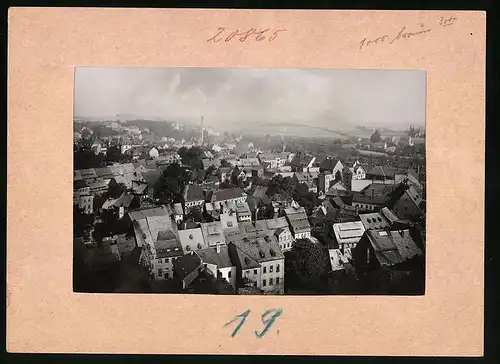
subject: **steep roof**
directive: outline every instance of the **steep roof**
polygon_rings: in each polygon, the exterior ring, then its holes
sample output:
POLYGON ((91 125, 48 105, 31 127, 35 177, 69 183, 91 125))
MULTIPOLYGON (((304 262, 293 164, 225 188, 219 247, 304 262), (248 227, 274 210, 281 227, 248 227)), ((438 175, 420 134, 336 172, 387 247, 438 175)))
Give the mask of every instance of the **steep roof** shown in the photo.
POLYGON ((131 211, 128 213, 131 220, 131 221, 144 219, 148 217, 159 216, 169 216, 170 212, 166 207, 167 206, 159 206, 161 207, 148 208, 131 211))
POLYGON ((221 246, 219 254, 216 247, 212 247, 199 250, 196 252, 204 263, 212 264, 217 265, 218 269, 232 267, 233 265, 229 256, 228 247, 226 246, 221 246))
POLYGON ((201 263, 201 259, 196 253, 192 252, 191 254, 187 254, 174 260, 173 267, 174 272, 176 277, 182 280, 186 278, 187 276, 200 267, 201 263))
POLYGON ((189 184, 185 186, 184 197, 185 201, 188 202, 196 201, 205 200, 205 199, 202 187, 196 184, 189 184))
POLYGON ((242 269, 247 269, 259 267, 261 262, 271 261, 273 260, 284 259, 284 256, 275 237, 273 236, 268 236, 264 237, 260 237, 253 239, 244 238, 240 240, 229 243, 235 245, 242 269))
POLYGON ((247 196, 244 191, 240 188, 230 188, 228 189, 221 189, 214 192, 213 195, 212 199, 216 202, 221 201, 238 198, 241 197, 245 197, 247 196))
POLYGON ((376 213, 372 213, 360 214, 359 217, 363 225, 366 230, 371 229, 384 229, 390 227, 390 223, 381 213, 377 212, 376 213))
POLYGON ((178 230, 179 237, 183 250, 187 252, 194 250, 203 249, 208 247, 203 237, 202 230, 200 227, 192 229, 182 230, 178 230))
POLYGON ((157 258, 163 258, 177 256, 181 256, 184 254, 182 246, 180 242, 177 238, 172 231, 167 229, 167 230, 158 231, 157 238, 153 243, 157 258))
POLYGON ((382 266, 392 266, 421 255, 422 251, 417 246, 410 235, 409 230, 392 231, 378 230, 368 230, 366 233, 373 248, 377 259, 382 266))

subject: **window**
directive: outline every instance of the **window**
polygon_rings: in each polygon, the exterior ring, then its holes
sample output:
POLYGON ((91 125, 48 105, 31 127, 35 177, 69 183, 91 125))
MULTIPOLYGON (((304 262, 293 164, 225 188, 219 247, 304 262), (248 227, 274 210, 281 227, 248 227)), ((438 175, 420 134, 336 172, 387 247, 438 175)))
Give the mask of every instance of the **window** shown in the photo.
POLYGON ((280 272, 280 265, 278 264, 277 263, 276 270, 277 273, 280 272))
POLYGON ((158 276, 161 277, 163 273, 163 272, 162 268, 159 268, 158 271, 158 276))
POLYGON ((256 275, 257 275, 257 269, 254 269, 254 270, 253 274, 256 275))
POLYGON ((263 287, 267 286, 266 285, 266 279, 264 279, 263 282, 263 287))
POLYGON ((266 268, 264 265, 263 269, 263 273, 266 273, 266 268))
POLYGON ((276 283, 278 286, 279 282, 279 277, 277 277, 276 279, 276 283))
POLYGON ((273 271, 273 267, 271 264, 270 269, 270 273, 274 272, 273 271))
POLYGON ((158 259, 158 263, 161 264, 162 263, 162 259, 158 259))
POLYGON ((164 278, 168 278, 168 272, 165 272, 164 278))
POLYGON ((270 278, 269 281, 269 285, 273 285, 273 278, 270 278))
POLYGON ((231 278, 231 271, 229 271, 228 274, 228 278, 231 278))

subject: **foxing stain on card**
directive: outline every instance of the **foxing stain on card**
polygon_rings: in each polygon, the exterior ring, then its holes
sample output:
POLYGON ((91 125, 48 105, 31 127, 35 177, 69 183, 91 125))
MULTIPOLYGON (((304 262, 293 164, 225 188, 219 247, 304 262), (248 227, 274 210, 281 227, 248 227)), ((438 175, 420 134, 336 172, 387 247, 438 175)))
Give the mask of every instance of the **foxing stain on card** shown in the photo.
MULTIPOLYGON (((412 27, 404 26, 394 35, 385 34, 374 38, 370 38, 366 37, 359 42, 359 49, 372 45, 388 42, 386 43, 392 44, 398 41, 417 37, 421 37, 427 33, 431 33, 432 29, 427 27, 422 23, 417 23, 417 28, 412 27)), ((457 18, 453 17, 445 18, 440 16, 438 24, 439 27, 447 27, 452 25, 456 23, 457 18)))

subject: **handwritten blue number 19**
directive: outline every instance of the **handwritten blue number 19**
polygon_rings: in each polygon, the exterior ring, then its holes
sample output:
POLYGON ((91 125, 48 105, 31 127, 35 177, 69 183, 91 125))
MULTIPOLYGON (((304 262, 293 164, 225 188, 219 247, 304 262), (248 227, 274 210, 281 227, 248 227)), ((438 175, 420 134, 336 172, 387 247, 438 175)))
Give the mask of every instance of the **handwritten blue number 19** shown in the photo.
POLYGON ((244 323, 246 319, 250 312, 250 310, 248 310, 243 313, 234 317, 233 319, 224 325, 224 327, 228 326, 229 325, 240 318, 241 318, 241 320, 239 324, 236 327, 231 336, 232 337, 234 337, 237 333, 241 327, 244 323))
MULTIPOLYGON (((263 313, 261 318, 264 325, 266 325, 263 330, 259 332, 255 329, 255 334, 258 338, 262 338, 265 335, 276 319, 276 318, 280 316, 283 310, 281 309, 268 309, 263 313), (271 313, 272 317, 267 318, 271 313)), ((251 310, 248 310, 243 313, 234 317, 234 318, 223 326, 225 327, 229 325, 239 319, 241 319, 239 323, 231 335, 232 338, 237 334, 241 327, 245 322, 251 310)))

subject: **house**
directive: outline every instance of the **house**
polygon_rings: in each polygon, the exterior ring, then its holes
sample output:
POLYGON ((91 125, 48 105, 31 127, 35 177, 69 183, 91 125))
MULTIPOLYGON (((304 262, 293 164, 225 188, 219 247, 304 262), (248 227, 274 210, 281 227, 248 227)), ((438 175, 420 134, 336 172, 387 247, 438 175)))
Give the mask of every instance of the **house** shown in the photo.
POLYGON ((183 203, 174 203, 172 206, 172 210, 174 215, 174 219, 177 224, 184 220, 184 216, 182 204, 183 203))
POLYGON ((174 152, 169 152, 160 154, 156 159, 156 163, 159 165, 169 165, 175 163, 179 163, 180 161, 180 156, 178 153, 174 152))
POLYGON ((340 249, 328 249, 330 261, 331 269, 332 272, 344 271, 346 269, 345 267, 349 262, 346 256, 342 253, 340 249))
POLYGON ((94 209, 93 204, 94 197, 93 195, 89 193, 90 194, 81 194, 79 197, 78 202, 78 206, 81 211, 85 214, 92 214, 94 209))
POLYGON ((361 179, 366 179, 366 167, 362 165, 359 161, 356 161, 353 165, 352 169, 349 170, 352 172, 352 179, 363 180, 361 179))
POLYGON ((337 221, 341 222, 358 221, 358 212, 357 208, 347 204, 341 197, 337 196, 330 200, 331 203, 336 212, 335 216, 337 221))
POLYGON ((347 248, 353 249, 358 243, 364 233, 365 229, 361 221, 357 221, 355 222, 349 222, 337 223, 333 224, 333 229, 335 236, 337 242, 342 252, 347 248))
MULTIPOLYGON (((423 217, 425 213, 425 200, 423 200, 422 196, 418 194, 413 186, 402 184, 404 191, 396 200, 391 202, 390 206, 399 218, 405 220, 410 220, 415 221, 423 217)), ((394 194, 397 194, 396 190, 394 194)))
POLYGON ((293 240, 292 235, 288 226, 284 227, 280 227, 275 230, 274 231, 274 235, 279 244, 280 248, 283 253, 292 249, 293 240))
POLYGON ((290 163, 293 171, 307 171, 311 168, 313 168, 314 163, 316 159, 317 158, 312 155, 307 153, 299 152, 293 156, 293 158, 290 163))
POLYGON ((206 170, 210 167, 214 167, 215 169, 219 168, 221 164, 221 160, 217 158, 213 158, 209 159, 210 158, 208 158, 202 159, 202 161, 204 170, 206 170))
POLYGON ((182 246, 178 238, 176 225, 171 215, 171 211, 165 206, 150 208, 131 211, 128 214, 133 227, 137 247, 141 249, 140 264, 148 268, 155 279, 165 279, 172 278, 172 267, 173 261, 178 257, 183 255, 182 246))
POLYGON ((320 170, 325 171, 327 171, 335 177, 336 176, 338 171, 342 177, 342 174, 344 167, 340 160, 337 160, 333 158, 327 157, 320 164, 320 170))
POLYGON ((384 216, 382 212, 376 212, 372 213, 359 214, 359 217, 362 223, 365 230, 374 230, 387 229, 391 227, 391 222, 384 216))
POLYGON ((251 221, 252 217, 252 214, 248 204, 245 200, 244 202, 239 202, 235 203, 235 208, 237 216, 238 222, 240 222, 251 221))
POLYGON ((260 166, 261 163, 258 158, 254 157, 256 158, 241 158, 240 157, 238 166, 251 169, 251 168, 260 166))
MULTIPOLYGON (((399 285, 399 290, 406 291, 414 289, 415 281, 423 281, 423 252, 416 244, 410 235, 409 230, 367 230, 358 244, 352 251, 352 255, 358 275, 365 281, 372 282, 371 286, 376 291, 390 291, 399 285), (389 289, 385 286, 388 285, 389 289)), ((421 291, 422 287, 417 288, 421 291)))
POLYGON ((219 177, 219 181, 222 182, 223 182, 229 179, 231 175, 232 167, 220 167, 217 171, 217 176, 219 177))
POLYGON ((398 187, 398 185, 394 184, 388 184, 372 183, 360 191, 359 192, 364 195, 367 196, 378 197, 382 197, 391 195, 398 187))
POLYGON ((318 179, 319 173, 317 172, 295 172, 293 175, 293 179, 299 184, 301 183, 312 182, 316 182, 318 179))
POLYGON ((239 227, 236 213, 232 211, 226 211, 220 214, 220 216, 221 227, 225 236, 227 232, 232 232, 236 231, 239 232, 239 227))
POLYGON ((352 206, 358 209, 358 211, 377 211, 386 206, 389 201, 389 196, 368 196, 361 193, 354 193, 352 196, 352 206))
POLYGON ((202 209, 205 202, 205 198, 203 190, 201 186, 196 184, 187 184, 184 189, 183 199, 184 201, 185 211, 186 215, 193 207, 199 207, 202 209))
POLYGON ((329 189, 331 184, 335 179, 335 175, 332 173, 330 173, 323 172, 319 174, 318 179, 318 187, 320 192, 327 192, 329 189))
POLYGON ((398 172, 397 169, 379 165, 375 166, 366 173, 365 179, 374 181, 372 183, 394 183, 396 173, 398 172))
POLYGON ((295 203, 290 207, 286 208, 285 211, 286 218, 289 224, 291 232, 292 232, 294 239, 309 239, 311 236, 311 228, 306 212, 304 208, 299 206, 299 205, 295 203))
POLYGON ((247 195, 244 191, 239 188, 230 188, 228 189, 224 189, 215 191, 212 196, 211 202, 213 203, 216 210, 220 210, 223 205, 228 202, 241 203, 246 202, 247 195))
POLYGON ((107 192, 108 188, 108 184, 104 182, 92 182, 88 185, 90 189, 90 194, 94 195, 101 195, 107 192))
POLYGON ((229 256, 229 250, 227 246, 221 244, 217 244, 216 246, 203 249, 199 250, 196 252, 201 259, 202 263, 206 265, 208 271, 210 271, 215 278, 220 277, 226 280, 232 287, 236 287, 236 281, 237 275, 236 266, 232 262, 229 256))
POLYGON ((260 166, 252 167, 251 170, 252 177, 257 177, 261 178, 264 177, 264 166, 262 165, 258 165, 260 166))
POLYGON ((202 223, 200 225, 204 241, 204 245, 210 247, 214 247, 218 245, 226 245, 226 241, 222 227, 221 221, 216 221, 212 222, 202 223))
POLYGON ((183 250, 185 254, 189 254, 191 251, 195 251, 209 247, 205 242, 202 232, 202 229, 199 227, 196 228, 186 229, 182 230, 178 230, 179 238, 183 250))
POLYGON ((154 159, 158 158, 159 154, 158 148, 157 150, 155 147, 152 147, 148 152, 150 158, 154 159))
POLYGON ((258 157, 260 161, 260 163, 268 163, 269 167, 267 168, 275 169, 279 169, 285 166, 286 163, 288 163, 288 153, 261 153, 258 157))
POLYGON ((153 244, 154 250, 154 256, 152 260, 153 269, 154 276, 156 280, 171 279, 173 278, 173 266, 176 260, 184 255, 181 243, 172 230, 160 230, 153 244))
POLYGON ((274 236, 267 236, 253 239, 244 238, 241 240, 233 241, 228 244, 229 254, 232 262, 235 264, 238 278, 241 282, 240 286, 252 286, 257 288, 266 293, 284 293, 284 273, 285 263, 284 256, 274 236))
POLYGON ((193 251, 190 253, 176 259, 173 266, 174 278, 180 285, 182 289, 186 289, 200 273, 203 269, 203 264, 199 256, 193 251))
POLYGON ((127 192, 123 192, 117 199, 110 199, 106 200, 101 208, 105 210, 113 210, 117 215, 119 219, 123 218, 128 210, 132 209, 136 209, 140 207, 140 199, 133 194, 127 192))
POLYGON ((344 184, 343 182, 339 180, 340 181, 335 181, 331 184, 330 188, 326 191, 326 195, 329 196, 342 196, 347 194, 349 190, 348 189, 344 184))

